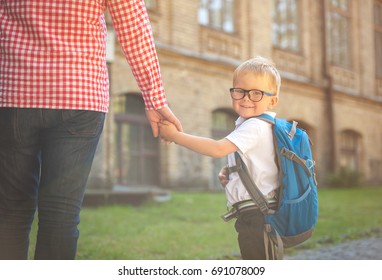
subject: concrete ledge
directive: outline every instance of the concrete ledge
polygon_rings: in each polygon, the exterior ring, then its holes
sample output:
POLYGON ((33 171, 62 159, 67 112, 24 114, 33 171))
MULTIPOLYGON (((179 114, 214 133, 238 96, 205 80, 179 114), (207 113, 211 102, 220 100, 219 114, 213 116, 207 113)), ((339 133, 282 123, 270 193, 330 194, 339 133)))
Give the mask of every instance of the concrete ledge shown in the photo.
POLYGON ((126 186, 116 185, 110 190, 98 190, 90 189, 86 191, 83 203, 83 207, 98 207, 108 205, 121 205, 126 204, 135 206, 139 206, 145 202, 150 201, 158 202, 159 203, 169 201, 171 198, 171 193, 167 191, 154 186, 126 186))

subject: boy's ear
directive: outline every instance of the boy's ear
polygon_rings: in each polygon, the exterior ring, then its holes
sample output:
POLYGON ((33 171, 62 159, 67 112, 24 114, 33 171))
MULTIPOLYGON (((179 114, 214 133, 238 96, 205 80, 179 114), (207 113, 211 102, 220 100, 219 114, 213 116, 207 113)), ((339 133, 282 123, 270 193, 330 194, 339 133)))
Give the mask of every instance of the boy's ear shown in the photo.
POLYGON ((277 105, 279 98, 278 96, 273 96, 271 99, 269 106, 268 110, 269 109, 271 109, 277 105))

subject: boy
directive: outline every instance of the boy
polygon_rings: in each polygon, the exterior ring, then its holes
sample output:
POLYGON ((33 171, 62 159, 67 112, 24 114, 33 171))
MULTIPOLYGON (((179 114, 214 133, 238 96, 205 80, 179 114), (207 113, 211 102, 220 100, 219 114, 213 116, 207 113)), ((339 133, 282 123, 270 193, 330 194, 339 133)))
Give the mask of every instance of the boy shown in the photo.
MULTIPOLYGON (((215 140, 191 135, 177 131, 176 127, 167 121, 160 124, 160 135, 164 141, 176 143, 201 154, 213 157, 219 157, 228 156, 228 167, 235 166, 234 152, 238 150, 256 184, 271 204, 276 202, 275 197, 278 186, 278 170, 275 161, 275 154, 271 124, 253 117, 259 116, 264 113, 275 117, 276 113, 269 111, 277 105, 281 81, 280 75, 272 62, 264 58, 258 56, 244 62, 233 73, 233 86, 230 90, 233 110, 240 116, 236 122, 236 129, 223 139, 215 140)), ((237 209, 235 228, 238 233, 238 241, 241 253, 242 259, 266 259, 264 240, 264 221, 263 214, 253 204, 247 207, 243 207, 244 203, 250 202, 251 198, 241 181, 237 172, 230 173, 229 177, 225 176, 227 169, 223 169, 218 176, 225 188, 228 207, 237 209)))

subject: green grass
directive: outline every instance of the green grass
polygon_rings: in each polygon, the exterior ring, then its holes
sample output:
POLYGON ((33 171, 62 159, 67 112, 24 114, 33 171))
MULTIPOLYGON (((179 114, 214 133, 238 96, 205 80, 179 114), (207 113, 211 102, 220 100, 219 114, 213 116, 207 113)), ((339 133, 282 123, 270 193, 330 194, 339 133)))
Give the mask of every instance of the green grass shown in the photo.
POLYGON ((377 188, 363 188, 341 189, 329 189, 319 190, 319 217, 312 243, 337 243, 344 240, 358 238, 367 235, 378 234, 382 228, 382 205, 381 201, 382 195, 382 187, 377 188))
MULTIPOLYGON (((178 193, 174 192, 169 202, 160 204, 148 203, 141 207, 121 206, 111 206, 99 208, 86 208, 82 209, 77 259, 99 260, 114 259, 152 260, 185 259, 219 259, 234 258, 239 254, 234 227, 234 221, 226 223, 221 220, 219 216, 225 212, 225 193, 178 193)), ((382 226, 382 187, 378 188, 340 189, 325 189, 319 190, 319 218, 314 236, 300 247, 305 248, 311 248, 341 242, 345 240, 363 237, 367 235, 380 234, 382 226)), ((34 224, 31 241, 31 257, 33 253, 33 245, 35 238, 36 224, 34 224)), ((293 253, 296 249, 289 251, 293 253)))

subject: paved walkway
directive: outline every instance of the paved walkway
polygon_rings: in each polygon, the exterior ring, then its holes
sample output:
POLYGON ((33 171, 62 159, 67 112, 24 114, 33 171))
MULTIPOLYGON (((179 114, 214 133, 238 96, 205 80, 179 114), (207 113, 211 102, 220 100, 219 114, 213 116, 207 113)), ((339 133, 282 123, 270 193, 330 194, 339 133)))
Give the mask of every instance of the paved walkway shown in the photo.
POLYGON ((318 249, 310 250, 305 250, 296 254, 292 256, 284 256, 284 259, 297 260, 382 260, 382 237, 370 237, 370 238, 348 241, 338 245, 328 246, 322 247, 318 249))

